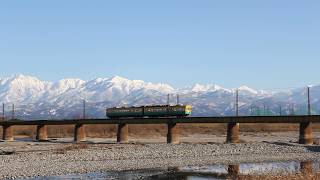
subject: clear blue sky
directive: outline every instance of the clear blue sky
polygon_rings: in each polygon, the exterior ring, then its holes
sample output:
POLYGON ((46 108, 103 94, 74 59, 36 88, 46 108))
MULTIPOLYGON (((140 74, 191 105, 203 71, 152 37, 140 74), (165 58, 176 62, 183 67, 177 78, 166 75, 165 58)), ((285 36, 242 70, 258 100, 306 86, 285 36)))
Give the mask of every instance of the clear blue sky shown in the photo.
POLYGON ((215 83, 227 87, 235 87, 245 84, 252 87, 263 88, 288 87, 320 83, 320 1, 282 0, 246 1, 182 0, 160 0, 156 1, 146 0, 122 0, 116 1, 94 0, 64 0, 44 1, 40 0, 16 1, 5 0, 0 2, 0 76, 2 77, 18 73, 33 75, 45 80, 56 80, 68 77, 78 77, 86 80, 98 77, 109 77, 117 75, 133 79, 140 79, 152 82, 166 82, 178 88, 196 83, 215 83))

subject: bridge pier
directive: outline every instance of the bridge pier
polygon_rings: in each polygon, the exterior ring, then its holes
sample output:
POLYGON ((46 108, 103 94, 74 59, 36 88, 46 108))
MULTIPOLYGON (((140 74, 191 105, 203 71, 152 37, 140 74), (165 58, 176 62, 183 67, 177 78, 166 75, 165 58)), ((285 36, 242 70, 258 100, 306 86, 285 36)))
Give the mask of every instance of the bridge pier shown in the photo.
POLYGON ((312 174, 313 169, 312 164, 312 162, 311 161, 307 161, 305 162, 301 162, 300 165, 300 171, 301 173, 306 175, 308 174, 312 174))
POLYGON ((227 137, 226 142, 229 143, 239 143, 239 123, 231 122, 232 123, 228 123, 227 128, 227 137))
POLYGON ((179 127, 177 123, 168 123, 167 126, 168 126, 167 139, 167 143, 170 144, 179 144, 180 140, 179 142, 179 127))
POLYGON ((79 142, 86 141, 86 135, 85 128, 84 124, 77 124, 75 125, 74 134, 74 142, 79 142))
POLYGON ((313 140, 312 123, 310 122, 303 122, 299 124, 301 125, 300 126, 299 143, 302 144, 311 145, 313 144, 313 140))
POLYGON ((13 126, 9 125, 3 125, 3 134, 2 139, 6 141, 12 141, 14 140, 13 131, 13 126))
POLYGON ((233 177, 237 177, 240 173, 240 165, 229 165, 228 168, 228 176, 233 177))
POLYGON ((129 126, 130 125, 126 124, 121 123, 123 124, 118 124, 117 133, 117 143, 128 143, 129 141, 129 126))
POLYGON ((47 126, 45 125, 38 125, 37 127, 36 136, 36 140, 39 141, 46 141, 48 140, 47 131, 47 126))

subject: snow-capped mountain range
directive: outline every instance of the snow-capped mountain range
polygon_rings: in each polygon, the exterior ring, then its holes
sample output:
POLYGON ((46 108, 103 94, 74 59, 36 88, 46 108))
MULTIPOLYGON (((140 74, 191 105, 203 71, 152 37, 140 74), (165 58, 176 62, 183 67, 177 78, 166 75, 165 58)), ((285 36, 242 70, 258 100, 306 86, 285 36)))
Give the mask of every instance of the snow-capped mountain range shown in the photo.
MULTIPOLYGON (((105 108, 116 106, 134 106, 160 104, 167 104, 167 94, 170 94, 170 104, 176 104, 176 94, 179 94, 180 103, 186 104, 190 104, 194 107, 193 112, 193 116, 217 116, 234 115, 235 111, 235 93, 238 88, 239 92, 239 97, 240 115, 271 115, 280 114, 280 108, 282 114, 305 114, 307 111, 307 92, 305 87, 283 91, 269 91, 257 90, 244 86, 232 89, 228 89, 217 85, 211 84, 205 85, 197 84, 193 86, 179 89, 166 84, 157 83, 159 84, 150 83, 139 80, 130 80, 117 76, 110 78, 97 78, 89 81, 85 81, 80 79, 65 79, 55 82, 42 81, 35 77, 20 74, 4 78, 0 78, 0 102, 5 103, 5 113, 6 117, 11 117, 12 111, 12 104, 15 104, 15 117, 21 119, 81 118, 83 110, 83 102, 85 99, 86 111, 86 116, 93 118, 105 118, 105 108)), ((311 91, 313 113, 317 113, 320 108, 319 102, 320 96, 320 86, 312 86, 311 91)))

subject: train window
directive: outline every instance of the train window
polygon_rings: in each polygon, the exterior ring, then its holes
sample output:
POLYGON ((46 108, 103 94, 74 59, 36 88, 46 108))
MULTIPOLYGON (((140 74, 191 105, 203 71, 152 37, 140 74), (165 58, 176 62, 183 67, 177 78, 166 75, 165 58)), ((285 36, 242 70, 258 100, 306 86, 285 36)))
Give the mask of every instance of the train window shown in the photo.
POLYGON ((166 107, 149 107, 144 109, 146 110, 144 111, 151 112, 161 112, 166 111, 166 107))

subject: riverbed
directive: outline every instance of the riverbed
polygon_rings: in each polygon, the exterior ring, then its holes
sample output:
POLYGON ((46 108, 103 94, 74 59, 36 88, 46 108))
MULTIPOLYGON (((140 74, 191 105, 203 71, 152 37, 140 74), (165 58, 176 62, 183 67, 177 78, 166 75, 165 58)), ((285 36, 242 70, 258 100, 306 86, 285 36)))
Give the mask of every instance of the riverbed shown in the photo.
POLYGON ((173 169, 171 168, 194 166, 223 165, 251 163, 282 162, 286 161, 305 162, 309 161, 316 162, 320 162, 320 145, 314 145, 310 146, 297 144, 294 137, 285 138, 278 134, 267 136, 261 135, 259 140, 255 134, 255 138, 250 138, 250 135, 246 135, 242 143, 238 144, 227 144, 219 142, 219 138, 224 140, 224 137, 220 137, 211 141, 200 141, 200 138, 195 135, 188 139, 184 139, 181 144, 175 145, 167 144, 162 142, 133 140, 128 144, 116 144, 113 140, 99 139, 88 139, 88 143, 74 144, 71 139, 52 139, 48 142, 34 142, 27 139, 23 139, 12 142, 0 142, 0 150, 14 153, 0 156, 0 179, 13 178, 20 178, 24 179, 29 178, 77 174, 115 172, 134 171, 146 169, 173 169), (198 143, 195 139, 199 139, 198 143))

